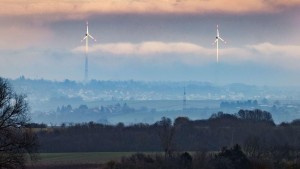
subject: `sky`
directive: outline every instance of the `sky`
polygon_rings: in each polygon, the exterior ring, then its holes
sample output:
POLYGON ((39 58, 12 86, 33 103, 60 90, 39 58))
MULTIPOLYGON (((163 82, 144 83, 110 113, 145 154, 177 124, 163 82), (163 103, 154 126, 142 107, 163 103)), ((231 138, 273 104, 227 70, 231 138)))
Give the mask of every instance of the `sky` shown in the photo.
POLYGON ((84 81, 84 49, 85 43, 81 41, 85 34, 87 20, 89 24, 89 33, 98 40, 89 44, 89 78, 100 80, 132 80, 155 81, 200 81, 220 84, 241 83, 257 85, 284 86, 300 86, 300 0, 253 0, 249 1, 231 0, 93 0, 0 0, 0 76, 7 78, 16 78, 23 76, 34 79, 45 79, 61 81, 65 79, 84 81), (212 44, 216 38, 216 26, 219 25, 220 36, 228 43, 220 43, 219 58, 219 63, 216 62, 216 46, 212 44))

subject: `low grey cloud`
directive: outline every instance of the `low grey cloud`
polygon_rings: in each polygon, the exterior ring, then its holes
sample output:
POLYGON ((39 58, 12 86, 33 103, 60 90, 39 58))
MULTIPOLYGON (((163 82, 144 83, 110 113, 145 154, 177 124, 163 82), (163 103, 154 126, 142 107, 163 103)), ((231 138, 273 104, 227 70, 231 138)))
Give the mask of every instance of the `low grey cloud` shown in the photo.
MULTIPOLYGON (((215 61, 216 51, 215 47, 207 48, 197 44, 186 42, 170 42, 150 41, 137 43, 124 42, 100 44, 95 44, 89 48, 89 53, 96 55, 100 53, 106 53, 111 55, 111 57, 117 57, 143 59, 151 59, 159 57, 160 60, 169 59, 169 55, 177 55, 173 59, 178 59, 179 61, 187 64, 200 65, 204 63, 215 61)), ((234 64, 249 62, 253 62, 259 64, 263 64, 271 66, 279 66, 285 68, 295 68, 300 66, 300 46, 294 45, 278 45, 266 42, 252 45, 245 45, 244 47, 234 48, 222 47, 219 51, 219 56, 223 62, 234 64)), ((71 50, 74 53, 85 53, 85 46, 79 46, 71 50)))
MULTIPOLYGON (((209 55, 214 53, 211 49, 207 49, 198 45, 186 42, 174 42, 168 43, 156 41, 148 41, 146 42, 138 43, 122 42, 116 43, 98 44, 94 45, 89 48, 89 52, 93 53, 96 52, 104 52, 113 54, 118 55, 150 55, 162 53, 183 53, 200 54, 209 55)), ((85 46, 81 46, 71 50, 74 52, 85 52, 85 46)))
POLYGON ((285 56, 298 57, 300 58, 300 46, 296 45, 278 45, 267 42, 263 43, 253 45, 249 45, 247 46, 248 48, 265 55, 271 56, 269 55, 281 55, 285 56))

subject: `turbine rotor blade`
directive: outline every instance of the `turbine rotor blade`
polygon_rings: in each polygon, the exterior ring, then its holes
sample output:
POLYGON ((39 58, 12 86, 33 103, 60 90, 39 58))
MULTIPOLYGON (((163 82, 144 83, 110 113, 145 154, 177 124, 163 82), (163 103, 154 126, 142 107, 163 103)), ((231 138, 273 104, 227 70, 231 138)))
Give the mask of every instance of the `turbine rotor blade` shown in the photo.
POLYGON ((83 40, 84 40, 88 37, 86 36, 80 41, 83 42, 83 40))
POLYGON ((87 35, 95 41, 97 40, 89 34, 87 35))
POLYGON ((220 37, 218 37, 220 40, 226 44, 226 41, 224 40, 220 37))
POLYGON ((88 30, 88 21, 86 22, 87 30, 87 35, 89 31, 88 30))
POLYGON ((217 39, 211 44, 213 45, 217 43, 218 39, 217 39))

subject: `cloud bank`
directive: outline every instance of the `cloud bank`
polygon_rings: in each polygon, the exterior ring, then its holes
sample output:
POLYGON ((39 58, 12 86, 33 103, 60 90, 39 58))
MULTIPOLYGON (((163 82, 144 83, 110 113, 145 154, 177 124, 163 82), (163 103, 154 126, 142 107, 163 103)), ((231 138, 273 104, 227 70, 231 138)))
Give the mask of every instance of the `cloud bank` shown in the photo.
POLYGON ((0 10, 0 16, 21 16, 32 15, 36 16, 41 15, 52 15, 52 17, 58 19, 62 16, 71 19, 81 19, 93 14, 130 13, 182 13, 202 14, 211 13, 228 13, 232 14, 251 13, 262 13, 277 12, 284 9, 300 5, 300 0, 271 0, 273 1, 259 0, 244 1, 236 0, 161 0, 157 1, 153 0, 86 0, 42 0, 44 1, 36 0, 7 0, 1 3, 0 10), (58 14, 63 14, 59 18, 58 14))
MULTIPOLYGON (((168 59, 171 54, 171 56, 176 55, 173 59, 179 59, 180 62, 197 65, 208 61, 215 61, 216 54, 216 50, 214 47, 208 48, 195 44, 187 42, 170 42, 150 41, 138 43, 123 42, 115 43, 97 44, 89 47, 89 52, 93 55, 101 55, 101 53, 106 53, 113 57, 129 57, 139 59, 139 58, 146 59, 150 59, 159 57, 161 60, 168 59)), ((294 45, 278 45, 267 42, 258 44, 249 45, 239 48, 221 47, 219 50, 219 56, 222 62, 234 64, 249 62, 283 67, 288 68, 296 68, 300 66, 300 46, 294 45)), ((71 49, 73 53, 85 53, 85 46, 81 46, 71 49)))
POLYGON ((271 55, 291 56, 292 56, 300 58, 300 46, 294 45, 277 45, 267 42, 263 43, 262 43, 254 45, 248 45, 248 48, 258 52, 262 54, 270 56, 271 55))
POLYGON ((49 29, 44 27, 38 26, 32 26, 17 24, 11 26, 9 25, 1 25, 0 28, 0 38, 1 36, 0 45, 0 50, 13 50, 24 49, 26 48, 36 46, 34 47, 40 46, 38 47, 44 46, 47 44, 46 43, 52 40, 54 36, 53 32, 49 29))
MULTIPOLYGON (((110 53, 116 55, 152 55, 157 54, 172 53, 183 54, 187 53, 194 54, 199 54, 210 55, 214 53, 214 51, 210 49, 207 49, 198 45, 186 42, 174 42, 168 43, 156 41, 146 41, 148 42, 136 43, 122 42, 118 43, 98 44, 94 45, 89 48, 89 52, 93 53, 96 52, 101 52, 110 53)), ((81 46, 71 50, 74 52, 85 52, 85 46, 81 46)))

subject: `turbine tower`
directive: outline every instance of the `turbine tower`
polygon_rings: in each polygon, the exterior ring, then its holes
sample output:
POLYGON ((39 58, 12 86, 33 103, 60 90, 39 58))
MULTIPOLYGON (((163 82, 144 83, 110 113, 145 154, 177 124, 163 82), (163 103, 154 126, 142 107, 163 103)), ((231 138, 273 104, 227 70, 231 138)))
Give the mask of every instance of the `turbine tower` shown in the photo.
POLYGON ((220 36, 218 28, 218 24, 217 27, 217 34, 216 39, 213 44, 217 44, 217 64, 219 61, 219 40, 220 40, 226 44, 226 40, 225 42, 220 36))
POLYGON ((86 44, 85 47, 85 71, 84 82, 87 83, 88 81, 88 39, 90 38, 94 40, 96 43, 96 39, 89 34, 88 27, 88 22, 86 22, 86 26, 87 28, 85 36, 81 41, 82 43, 85 39, 86 44))
POLYGON ((183 101, 183 113, 187 113, 185 112, 186 110, 186 89, 184 86, 184 90, 183 101))

